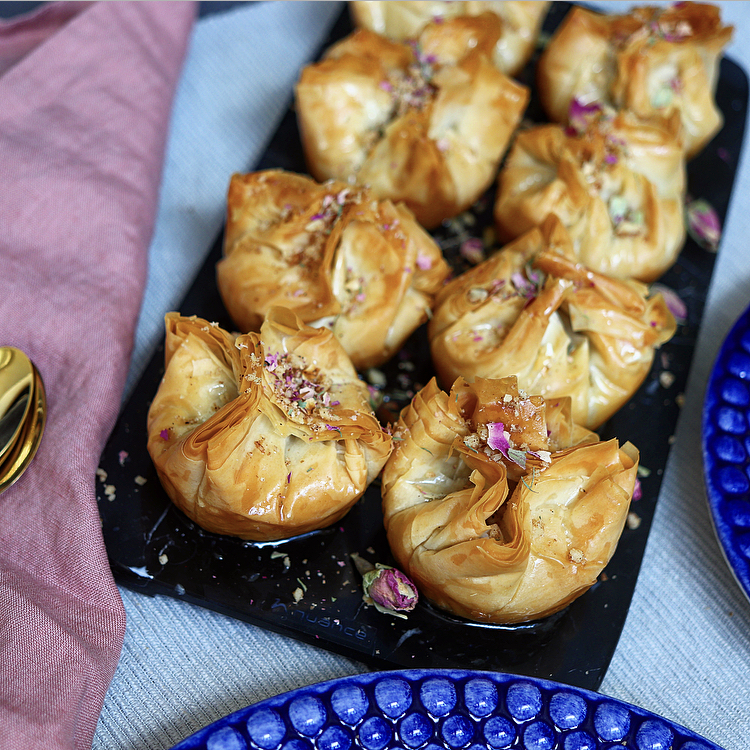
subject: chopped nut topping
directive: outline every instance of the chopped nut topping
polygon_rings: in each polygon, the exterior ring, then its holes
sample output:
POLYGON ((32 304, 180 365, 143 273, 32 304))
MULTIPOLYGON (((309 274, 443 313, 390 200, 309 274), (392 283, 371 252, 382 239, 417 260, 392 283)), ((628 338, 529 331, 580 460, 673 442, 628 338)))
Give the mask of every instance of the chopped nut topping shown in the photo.
POLYGON ((473 288, 467 291, 467 298, 469 302, 473 304, 480 303, 486 300, 489 295, 488 290, 481 288, 473 288))
POLYGON ((572 562, 578 565, 584 563, 586 559, 584 553, 580 550, 576 548, 570 548, 569 553, 569 557, 572 562))
POLYGON ((274 395, 291 420, 300 423, 311 424, 313 416, 330 421, 336 418, 330 407, 336 407, 340 402, 331 400, 330 389, 332 384, 329 378, 317 368, 309 368, 304 358, 288 353, 267 355, 265 361, 265 369, 271 375, 274 395))
POLYGON ((424 56, 415 42, 412 46, 416 60, 405 71, 397 70, 391 73, 387 80, 381 82, 380 87, 390 93, 393 98, 394 117, 401 117, 411 109, 421 110, 431 101, 435 94, 436 88, 431 82, 434 73, 433 66, 435 62, 434 56, 424 56))

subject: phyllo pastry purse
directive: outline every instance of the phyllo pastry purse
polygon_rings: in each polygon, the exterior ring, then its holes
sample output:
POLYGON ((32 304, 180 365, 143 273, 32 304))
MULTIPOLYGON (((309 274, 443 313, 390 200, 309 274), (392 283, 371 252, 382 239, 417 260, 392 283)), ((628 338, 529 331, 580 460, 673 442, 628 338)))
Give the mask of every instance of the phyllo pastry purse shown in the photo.
POLYGON ((440 390, 433 378, 402 412, 394 430, 395 448, 383 471, 382 486, 384 521, 390 547, 398 564, 431 603, 455 615, 486 623, 515 623, 539 619, 560 610, 589 588, 611 559, 623 529, 637 480, 638 452, 631 444, 620 445, 616 439, 600 442, 595 435, 571 421, 569 399, 548 400, 520 393, 514 378, 466 382, 459 378, 448 392, 440 390))
POLYGON ((360 29, 331 47, 320 61, 303 68, 295 90, 295 107, 308 170, 318 180, 336 179, 369 186, 377 197, 404 202, 423 226, 429 229, 470 207, 490 185, 529 100, 529 90, 497 70, 490 57, 502 30, 502 22, 493 12, 475 16, 459 16, 440 23, 430 22, 417 37, 407 43, 395 42, 368 29, 360 29))
POLYGON ((230 182, 223 257, 217 265, 217 285, 226 308, 240 331, 258 330, 268 310, 277 304, 292 310, 307 324, 331 328, 358 370, 379 365, 391 357, 415 329, 427 320, 434 298, 450 271, 437 244, 403 204, 377 199, 369 190, 333 180, 320 184, 306 176, 278 169, 234 175, 230 182))
POLYGON ((489 11, 496 14, 502 22, 502 32, 492 52, 492 60, 500 70, 510 76, 516 76, 528 61, 533 53, 539 34, 540 29, 550 3, 542 0, 468 0, 459 3, 434 0, 415 0, 411 2, 403 2, 399 0, 355 0, 349 3, 353 22, 356 26, 369 29, 397 41, 405 41, 415 38, 427 24, 434 21, 443 22, 448 19, 463 15, 476 16, 489 11))
POLYGON ((573 259, 567 232, 553 215, 542 226, 529 231, 476 266, 450 281, 438 296, 428 330, 433 363, 441 383, 447 388, 459 375, 468 380, 516 376, 520 389, 549 399, 570 396, 573 420, 595 430, 631 398, 650 370, 656 349, 673 336, 677 325, 661 293, 649 294, 649 287, 637 281, 615 279, 591 271, 573 259))
POLYGON ((540 59, 537 69, 537 82, 541 101, 550 118, 557 122, 567 122, 571 103, 577 98, 584 106, 594 103, 607 104, 649 120, 666 120, 676 113, 683 129, 682 141, 687 159, 695 156, 721 128, 723 119, 715 101, 720 59, 724 48, 731 39, 734 28, 722 25, 719 8, 709 3, 683 2, 661 7, 649 6, 638 7, 623 15, 606 15, 577 6, 570 11, 550 41, 540 59))
POLYGON ((542 125, 529 128, 519 133, 498 177, 494 216, 497 233, 501 241, 508 241, 539 224, 550 214, 556 215, 569 231, 575 257, 590 269, 615 277, 653 281, 672 266, 683 247, 686 235, 684 212, 686 181, 685 163, 675 118, 669 123, 648 123, 627 112, 614 113, 597 105, 579 108, 572 126, 542 125))
POLYGON ((165 372, 148 414, 148 448, 162 484, 172 501, 191 519, 208 531, 259 541, 285 538, 329 526, 344 515, 379 473, 391 450, 391 437, 382 430, 370 407, 368 390, 330 330, 307 327, 289 310, 273 307, 259 332, 236 336, 203 319, 170 313, 166 317, 165 372))

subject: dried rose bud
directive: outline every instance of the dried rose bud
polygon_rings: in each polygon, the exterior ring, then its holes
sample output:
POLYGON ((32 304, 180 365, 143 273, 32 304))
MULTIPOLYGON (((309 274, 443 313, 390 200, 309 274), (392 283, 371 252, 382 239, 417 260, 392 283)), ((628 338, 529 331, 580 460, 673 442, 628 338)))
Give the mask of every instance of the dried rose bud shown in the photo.
POLYGON ((703 248, 712 252, 717 252, 722 230, 719 218, 714 208, 706 200, 697 199, 686 202, 686 218, 687 230, 691 237, 703 248))
POLYGON ((686 322, 688 312, 686 304, 672 288, 660 283, 653 283, 650 288, 652 293, 661 293, 667 307, 674 317, 678 324, 686 322))
POLYGON ((409 578, 400 571, 391 567, 378 564, 371 570, 365 573, 363 577, 363 587, 365 601, 372 604, 381 612, 402 617, 407 617, 404 613, 413 610, 418 600, 418 591, 409 578))

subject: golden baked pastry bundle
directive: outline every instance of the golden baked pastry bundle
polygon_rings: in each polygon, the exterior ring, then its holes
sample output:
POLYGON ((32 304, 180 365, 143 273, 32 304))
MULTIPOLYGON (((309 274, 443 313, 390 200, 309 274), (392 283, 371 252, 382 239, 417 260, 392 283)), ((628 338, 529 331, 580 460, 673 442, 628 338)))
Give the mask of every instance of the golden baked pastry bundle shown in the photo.
POLYGON ((577 6, 569 12, 542 54, 537 69, 537 87, 543 105, 549 117, 555 122, 567 123, 571 104, 576 99, 585 106, 596 102, 632 112, 639 117, 648 120, 667 120, 676 113, 682 125, 684 150, 688 158, 695 156, 721 128, 723 118, 714 101, 722 51, 732 38, 733 28, 722 24, 718 7, 705 3, 685 2, 662 6, 646 6, 635 8, 625 15, 603 14, 577 6))
POLYGON ((456 616, 487 623, 524 623, 560 611, 595 582, 615 551, 637 483, 638 449, 615 439, 601 441, 594 432, 627 402, 647 377, 657 349, 674 335, 677 324, 663 297, 647 287, 674 263, 684 243, 685 161, 706 144, 722 123, 713 100, 720 54, 732 34, 711 5, 639 8, 622 17, 573 8, 542 54, 536 71, 541 101, 553 123, 520 124, 531 92, 512 78, 527 62, 536 44, 547 2, 351 2, 355 30, 302 70, 295 89, 295 111, 309 176, 275 168, 231 176, 223 257, 216 267, 217 287, 238 334, 196 317, 166 315, 165 373, 148 415, 148 448, 166 492, 177 506, 204 529, 256 541, 279 540, 329 526, 343 516, 378 476, 381 480, 384 523, 393 558, 430 602, 456 616), (384 427, 374 414, 367 385, 357 374, 390 361, 422 325, 436 375, 403 407, 395 423, 384 427), (492 222, 498 243, 483 261, 455 277, 431 231, 474 205, 495 182, 492 222))
POLYGON ((395 447, 382 476, 384 523, 396 562, 432 603, 457 615, 481 622, 512 623, 536 619, 557 612, 590 587, 610 560, 624 526, 636 479, 638 454, 633 446, 613 440, 602 442, 570 419, 570 399, 549 400, 520 393, 514 378, 481 380, 469 385, 459 378, 446 393, 432 380, 403 411, 395 430, 395 447))
POLYGON ((672 337, 677 325, 661 294, 649 296, 647 286, 632 280, 620 280, 591 271, 574 260, 570 238, 557 218, 550 215, 541 227, 535 227, 475 267, 450 281, 438 295, 428 329, 433 362, 441 383, 448 388, 459 376, 469 380, 515 376, 521 391, 550 399, 570 397, 572 417, 578 424, 595 430, 630 399, 650 371, 655 349, 672 337))
POLYGON ((365 28, 397 41, 405 41, 416 38, 427 24, 434 21, 440 22, 463 15, 476 16, 489 12, 496 14, 502 22, 502 30, 490 57, 500 70, 510 76, 516 76, 528 61, 533 53, 542 23, 550 3, 545 0, 467 0, 463 3, 437 0, 416 0, 412 2, 403 2, 399 0, 354 0, 350 5, 352 19, 356 27, 365 28))
POLYGON ((235 174, 230 181, 223 259, 217 264, 217 283, 223 302, 240 331, 258 330, 268 310, 277 304, 294 311, 304 322, 316 326, 326 325, 333 331, 358 370, 378 365, 390 358, 414 330, 427 320, 433 300, 450 271, 437 244, 404 205, 376 199, 370 190, 333 180, 320 184, 305 176, 279 170, 267 170, 243 175, 235 174))
POLYGON ((206 530, 257 541, 282 539, 327 526, 343 516, 378 475, 390 452, 391 440, 373 414, 366 385, 359 377, 343 349, 330 330, 311 328, 285 308, 271 308, 259 332, 236 336, 205 320, 169 312, 166 317, 165 373, 148 413, 148 449, 166 492, 179 509, 206 530))
POLYGON ((653 281, 672 266, 683 246, 686 235, 684 216, 686 176, 681 144, 673 123, 645 123, 628 112, 614 113, 595 106, 580 112, 574 126, 543 124, 519 132, 499 176, 494 216, 498 239, 507 241, 540 224, 550 214, 559 218, 570 233, 575 257, 590 269, 616 277, 653 281))
POLYGON ((321 61, 304 67, 295 89, 295 107, 308 170, 319 181, 335 179, 369 186, 378 198, 404 202, 423 226, 429 229, 470 207, 493 182, 499 163, 529 101, 529 90, 499 71, 490 58, 504 27, 498 15, 488 12, 475 16, 465 15, 427 24, 415 39, 405 42, 393 41, 369 29, 359 29, 327 50, 321 61))

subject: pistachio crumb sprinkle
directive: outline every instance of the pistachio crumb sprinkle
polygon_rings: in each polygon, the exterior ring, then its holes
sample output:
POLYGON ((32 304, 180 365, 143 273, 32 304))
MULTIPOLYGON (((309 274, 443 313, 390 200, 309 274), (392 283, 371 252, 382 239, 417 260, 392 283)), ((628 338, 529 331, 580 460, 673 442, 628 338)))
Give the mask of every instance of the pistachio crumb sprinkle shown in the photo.
POLYGON ((332 380, 317 368, 308 366, 304 358, 290 353, 272 353, 265 356, 265 369, 270 374, 274 394, 276 399, 291 420, 311 426, 316 426, 316 419, 322 419, 328 422, 336 421, 340 419, 332 409, 341 403, 331 397, 332 380))

